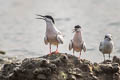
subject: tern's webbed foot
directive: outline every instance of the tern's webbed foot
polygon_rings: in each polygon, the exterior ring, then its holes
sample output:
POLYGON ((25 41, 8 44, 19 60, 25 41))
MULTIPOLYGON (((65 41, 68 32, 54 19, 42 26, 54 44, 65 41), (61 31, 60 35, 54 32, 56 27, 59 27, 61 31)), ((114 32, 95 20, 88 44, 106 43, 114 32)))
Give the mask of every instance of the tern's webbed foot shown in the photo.
POLYGON ((80 60, 80 57, 78 57, 78 60, 80 60))
POLYGON ((57 50, 56 49, 55 54, 58 54, 60 52, 57 50))
POLYGON ((54 53, 49 53, 49 55, 52 55, 54 53))

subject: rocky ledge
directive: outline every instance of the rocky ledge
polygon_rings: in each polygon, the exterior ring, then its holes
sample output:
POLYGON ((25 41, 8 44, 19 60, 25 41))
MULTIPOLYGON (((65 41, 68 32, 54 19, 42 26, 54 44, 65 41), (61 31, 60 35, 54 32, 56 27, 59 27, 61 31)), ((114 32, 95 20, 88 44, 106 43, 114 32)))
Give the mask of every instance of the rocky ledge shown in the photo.
POLYGON ((107 60, 101 63, 91 63, 90 61, 83 59, 80 60, 76 57, 66 53, 61 53, 57 54, 47 55, 41 57, 35 58, 27 58, 22 61, 11 61, 0 65, 1 69, 0 70, 0 80, 120 80, 120 59, 115 56, 111 62, 111 60, 107 60))

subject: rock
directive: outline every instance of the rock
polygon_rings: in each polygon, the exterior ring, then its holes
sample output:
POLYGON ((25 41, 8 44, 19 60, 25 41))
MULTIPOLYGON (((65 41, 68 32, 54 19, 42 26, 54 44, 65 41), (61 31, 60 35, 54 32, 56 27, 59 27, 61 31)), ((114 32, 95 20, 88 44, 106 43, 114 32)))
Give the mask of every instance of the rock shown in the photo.
POLYGON ((82 71, 78 68, 73 68, 75 69, 70 69, 69 68, 68 73, 74 75, 78 77, 82 77, 82 73, 81 75, 82 71))
POLYGON ((1 51, 0 49, 0 54, 4 54, 3 55, 7 53, 5 51, 1 51))
POLYGON ((76 77, 73 75, 69 75, 69 76, 67 80, 76 80, 76 77))
POLYGON ((120 69, 120 68, 118 63, 113 63, 112 65, 113 69, 113 73, 115 73, 119 71, 120 69))
POLYGON ((50 64, 49 67, 50 67, 52 72, 55 72, 57 70, 57 66, 54 64, 50 64))
POLYGON ((119 64, 115 63, 111 64, 101 64, 100 67, 103 72, 108 74, 112 74, 118 72, 119 70, 119 64))
POLYGON ((17 65, 18 64, 12 63, 8 64, 4 64, 2 68, 1 69, 2 74, 5 76, 9 75, 9 74, 13 73, 15 67, 16 69, 17 65))
POLYGON ((113 76, 113 80, 120 80, 120 74, 119 73, 115 73, 113 76))
POLYGON ((46 55, 41 57, 33 58, 27 58, 23 60, 18 62, 15 60, 7 59, 8 63, 3 64, 5 60, 3 60, 3 63, 1 61, 0 79, 1 80, 108 80, 120 80, 120 66, 118 60, 117 61, 115 57, 113 61, 106 60, 105 62, 99 63, 95 63, 93 64, 89 61, 84 59, 80 59, 80 60, 76 57, 69 54, 63 53, 58 53, 60 54, 56 54, 46 55), (9 61, 10 60, 12 61, 9 61))
POLYGON ((103 73, 111 74, 113 69, 111 64, 101 64, 100 67, 103 73))
POLYGON ((80 67, 83 72, 92 72, 92 67, 88 64, 84 64, 80 67))
POLYGON ((93 66, 92 70, 93 68, 92 72, 93 70, 96 75, 97 75, 102 73, 102 69, 101 69, 99 64, 95 63, 94 62, 93 66))
POLYGON ((60 57, 61 61, 66 62, 68 61, 68 56, 67 55, 63 55, 60 57))
POLYGON ((63 63, 62 62, 60 58, 58 58, 54 60, 51 60, 51 64, 52 63, 56 65, 59 66, 63 63))
POLYGON ((42 59, 40 64, 42 68, 43 67, 47 67, 49 65, 50 61, 46 59, 42 59))
POLYGON ((112 61, 113 63, 117 63, 120 64, 120 58, 119 58, 116 56, 114 56, 112 61))
POLYGON ((101 63, 105 64, 111 64, 113 62, 110 60, 106 60, 101 63))
POLYGON ((65 80, 67 79, 67 75, 64 71, 60 71, 59 75, 60 73, 60 79, 65 80))
POLYGON ((93 80, 98 80, 98 78, 92 73, 90 73, 90 79, 93 80))
POLYGON ((47 80, 47 77, 43 74, 39 74, 37 77, 38 79, 43 80, 47 80))

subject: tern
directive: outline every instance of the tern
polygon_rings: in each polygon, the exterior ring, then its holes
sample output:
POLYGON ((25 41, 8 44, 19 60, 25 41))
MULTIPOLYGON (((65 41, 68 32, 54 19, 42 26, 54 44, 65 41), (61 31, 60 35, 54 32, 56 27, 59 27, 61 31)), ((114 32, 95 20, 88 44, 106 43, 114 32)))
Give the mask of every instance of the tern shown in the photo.
POLYGON ((104 60, 105 62, 105 54, 108 54, 109 56, 109 60, 110 58, 110 54, 111 54, 113 50, 114 44, 112 40, 112 35, 110 34, 106 34, 104 38, 104 41, 100 42, 99 49, 99 51, 103 53, 104 60))
POLYGON ((70 41, 69 46, 69 50, 72 50, 73 48, 73 54, 74 56, 74 51, 79 52, 80 52, 79 56, 79 60, 81 55, 82 49, 85 53, 86 49, 86 45, 84 41, 82 40, 81 27, 82 26, 76 25, 73 30, 73 32, 75 32, 73 39, 70 41))
POLYGON ((58 53, 58 46, 59 44, 63 44, 63 36, 61 32, 57 29, 55 25, 55 21, 53 17, 49 15, 44 16, 42 15, 36 15, 41 17, 39 18, 35 18, 37 19, 41 19, 45 20, 46 24, 46 31, 44 39, 44 42, 47 46, 49 43, 50 53, 51 55, 51 45, 53 45, 57 46, 57 48, 55 52, 56 53, 58 53))

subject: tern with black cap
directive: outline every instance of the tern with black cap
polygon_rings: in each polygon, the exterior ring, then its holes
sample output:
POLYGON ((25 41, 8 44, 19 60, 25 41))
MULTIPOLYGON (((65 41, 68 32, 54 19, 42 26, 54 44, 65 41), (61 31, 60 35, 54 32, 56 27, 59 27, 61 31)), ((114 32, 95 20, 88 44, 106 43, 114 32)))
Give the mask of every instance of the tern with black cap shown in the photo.
POLYGON ((59 44, 63 44, 63 36, 60 31, 56 28, 54 18, 52 16, 48 15, 45 16, 39 15, 36 15, 41 17, 39 18, 35 18, 37 19, 41 19, 45 20, 46 24, 46 31, 44 39, 45 44, 48 45, 49 44, 50 51, 50 55, 52 53, 51 50, 51 45, 56 45, 57 47, 56 51, 54 52, 57 53, 58 53, 58 46, 59 44))
POLYGON ((80 52, 79 57, 80 58, 82 50, 85 52, 86 51, 86 47, 85 43, 82 38, 81 30, 81 26, 77 25, 76 25, 73 30, 73 32, 75 32, 73 39, 70 41, 69 46, 69 50, 72 50, 73 48, 73 54, 74 56, 74 51, 79 52, 80 52))

